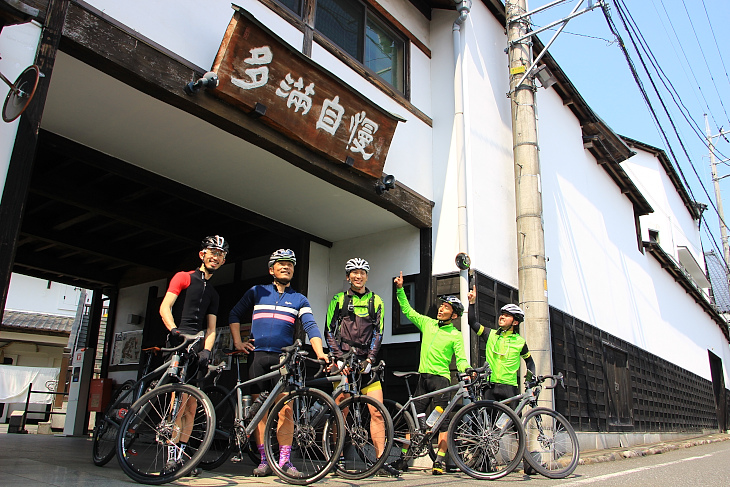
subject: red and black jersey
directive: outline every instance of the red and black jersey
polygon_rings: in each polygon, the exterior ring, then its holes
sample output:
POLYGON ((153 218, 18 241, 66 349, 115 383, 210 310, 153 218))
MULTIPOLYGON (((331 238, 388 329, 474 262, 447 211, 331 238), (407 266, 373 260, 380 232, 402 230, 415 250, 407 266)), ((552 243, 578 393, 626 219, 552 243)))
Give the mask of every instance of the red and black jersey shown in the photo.
POLYGON ((217 315, 219 303, 219 296, 217 292, 205 279, 203 271, 197 269, 189 272, 180 272, 174 275, 167 291, 174 294, 179 295, 172 308, 173 318, 181 332, 187 334, 194 334, 207 328, 206 315, 217 315))

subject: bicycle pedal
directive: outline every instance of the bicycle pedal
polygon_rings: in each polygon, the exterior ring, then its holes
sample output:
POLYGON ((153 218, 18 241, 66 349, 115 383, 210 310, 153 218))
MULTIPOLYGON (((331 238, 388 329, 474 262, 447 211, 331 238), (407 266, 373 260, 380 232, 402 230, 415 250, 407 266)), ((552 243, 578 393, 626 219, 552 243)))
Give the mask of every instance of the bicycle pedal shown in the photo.
POLYGON ((234 456, 229 460, 233 463, 239 463, 243 461, 243 459, 239 456, 234 456))

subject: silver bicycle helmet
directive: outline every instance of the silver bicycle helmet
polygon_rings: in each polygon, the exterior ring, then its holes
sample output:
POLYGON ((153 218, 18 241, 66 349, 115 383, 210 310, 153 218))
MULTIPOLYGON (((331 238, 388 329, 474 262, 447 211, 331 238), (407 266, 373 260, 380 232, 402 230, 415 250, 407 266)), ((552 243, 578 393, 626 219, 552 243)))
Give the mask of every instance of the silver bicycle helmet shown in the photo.
POLYGON ((506 314, 513 316, 514 320, 519 323, 523 322, 525 317, 524 311, 518 306, 514 304, 507 304, 500 309, 501 313, 506 314))
POLYGON ((269 267, 273 266, 275 262, 280 261, 290 261, 294 265, 296 265, 296 259, 295 254, 292 250, 288 249, 279 249, 272 253, 269 260, 269 267))

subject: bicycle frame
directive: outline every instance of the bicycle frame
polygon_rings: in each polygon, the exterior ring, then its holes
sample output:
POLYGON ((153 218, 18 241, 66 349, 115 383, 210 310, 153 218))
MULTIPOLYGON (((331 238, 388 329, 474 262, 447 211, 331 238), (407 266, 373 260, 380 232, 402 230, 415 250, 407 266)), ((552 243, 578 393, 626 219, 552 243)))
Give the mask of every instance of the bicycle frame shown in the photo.
MULTIPOLYGON (((420 439, 416 440, 416 445, 420 447, 427 444, 426 440, 430 440, 438 431, 443 422, 447 420, 448 416, 457 406, 458 401, 461 399, 472 400, 468 391, 464 380, 460 380, 458 384, 422 395, 413 398, 407 378, 406 379, 406 384, 408 391, 409 399, 393 417, 394 423, 408 407, 415 421, 417 414, 415 405, 415 401, 427 399, 451 392, 455 393, 444 409, 444 410, 431 428, 430 434, 426 434, 420 439)), ((414 439, 398 439, 397 441, 405 445, 410 445, 414 443, 414 439)), ((416 420, 416 427, 423 433, 427 433, 420 429, 420 425, 416 420)), ((417 454, 412 456, 419 456, 417 454)))

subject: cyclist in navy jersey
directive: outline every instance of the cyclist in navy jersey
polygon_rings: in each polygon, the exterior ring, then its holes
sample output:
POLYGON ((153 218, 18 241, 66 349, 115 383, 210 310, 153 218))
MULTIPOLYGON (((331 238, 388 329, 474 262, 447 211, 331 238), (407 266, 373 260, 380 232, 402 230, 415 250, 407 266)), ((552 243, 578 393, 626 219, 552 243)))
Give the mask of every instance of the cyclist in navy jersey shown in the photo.
MULTIPOLYGON (((208 281, 216 270, 223 265, 230 246, 223 237, 216 235, 203 238, 199 255, 202 262, 200 268, 190 271, 177 273, 173 277, 160 307, 160 313, 163 323, 169 331, 169 344, 174 347, 182 342, 181 334, 195 334, 203 330, 206 331, 204 343, 198 346, 198 356, 199 370, 204 370, 211 359, 211 352, 215 341, 217 316, 219 300, 218 294, 208 281)), ((181 466, 185 458, 184 452, 192 430, 197 401, 193 399, 187 402, 186 410, 183 414, 178 426, 180 433, 175 445, 169 445, 165 470, 173 471, 181 466)))
MULTIPOLYGON (((281 249, 274 252, 269 258, 269 272, 274 279, 272 284, 254 286, 245 292, 243 296, 230 312, 229 321, 235 348, 247 352, 254 351, 253 360, 249 369, 249 377, 254 378, 270 372, 270 367, 278 363, 282 347, 293 345, 294 340, 295 322, 299 319, 310 340, 313 349, 318 358, 327 360, 323 347, 321 334, 312 314, 310 305, 306 297, 290 288, 290 284, 296 263, 294 251, 287 249, 281 249), (252 319, 251 340, 243 342, 240 331, 240 325, 243 318, 250 315, 252 319)), ((280 448, 279 466, 290 475, 296 476, 298 472, 290 461, 292 431, 284 431, 291 428, 291 421, 280 421, 277 435, 280 448)), ((261 455, 261 463, 253 471, 254 476, 265 476, 273 473, 265 455, 263 442, 266 420, 265 416, 258 424, 254 439, 261 455)), ((255 398, 262 392, 273 388, 275 381, 268 383, 260 383, 252 386, 252 393, 255 398)), ((290 409, 284 408, 281 412, 287 415, 293 414, 290 409)))

